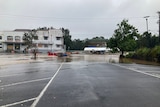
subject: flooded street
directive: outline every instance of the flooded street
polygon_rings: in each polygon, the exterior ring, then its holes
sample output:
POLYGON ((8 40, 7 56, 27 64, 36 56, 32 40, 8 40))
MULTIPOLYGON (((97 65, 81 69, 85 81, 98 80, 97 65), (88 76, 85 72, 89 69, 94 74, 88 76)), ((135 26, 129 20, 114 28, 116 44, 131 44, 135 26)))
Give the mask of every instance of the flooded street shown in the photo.
POLYGON ((160 67, 153 65, 148 65, 133 63, 120 63, 118 54, 95 55, 79 54, 75 54, 71 56, 63 57, 56 57, 54 56, 50 57, 44 54, 39 54, 36 60, 31 59, 32 55, 23 55, 1 55, 0 57, 1 61, 0 66, 0 107, 65 107, 159 107, 160 103, 159 101, 160 97, 160 67))
POLYGON ((31 54, 9 54, 7 55, 4 54, 0 55, 0 66, 16 64, 23 63, 38 62, 47 61, 51 61, 56 63, 57 62, 72 62, 72 63, 84 61, 82 62, 99 62, 114 63, 118 63, 131 64, 135 64, 152 65, 158 66, 160 65, 159 63, 146 61, 141 60, 129 59, 125 58, 123 59, 119 59, 119 54, 107 54, 103 55, 89 54, 72 54, 71 56, 63 57, 57 58, 59 57, 53 56, 49 56, 46 54, 38 54, 37 58, 36 60, 32 59, 33 57, 33 55, 31 54))

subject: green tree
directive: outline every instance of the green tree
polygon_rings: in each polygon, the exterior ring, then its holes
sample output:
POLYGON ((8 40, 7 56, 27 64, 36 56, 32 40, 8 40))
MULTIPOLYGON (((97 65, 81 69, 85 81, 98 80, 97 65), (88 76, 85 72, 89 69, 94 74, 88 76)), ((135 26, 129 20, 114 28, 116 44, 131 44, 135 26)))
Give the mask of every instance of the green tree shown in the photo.
POLYGON ((104 46, 106 46, 107 39, 106 39, 102 36, 98 37, 94 37, 91 39, 86 39, 84 40, 85 44, 85 46, 101 46, 99 47, 104 46))
POLYGON ((37 49, 36 44, 34 44, 33 40, 37 40, 38 38, 37 33, 36 35, 36 30, 33 30, 27 33, 24 33, 23 39, 25 43, 27 46, 28 47, 24 50, 26 50, 30 48, 34 48, 33 55, 34 53, 34 59, 36 59, 36 57, 37 49))
POLYGON ((72 44, 71 49, 74 50, 83 50, 85 46, 85 42, 82 40, 78 39, 74 39, 72 42, 72 44))
POLYGON ((115 38, 111 37, 107 42, 107 47, 111 48, 113 52, 117 52, 118 51, 117 46, 117 42, 115 38))
POLYGON ((153 35, 149 32, 145 32, 141 35, 140 35, 137 41, 138 45, 138 48, 144 48, 142 47, 152 48, 156 46, 157 44, 158 46, 158 37, 154 36, 156 35, 151 36, 153 35))
POLYGON ((72 43, 70 32, 68 29, 66 29, 62 28, 63 35, 64 39, 64 45, 66 46, 66 50, 70 50, 72 43))
POLYGON ((26 44, 28 49, 36 46, 34 44, 33 41, 33 40, 37 40, 38 38, 38 37, 35 30, 30 31, 32 32, 24 33, 23 39, 25 43, 26 44))
POLYGON ((109 42, 108 47, 114 49, 116 48, 120 50, 121 52, 121 56, 123 56, 125 50, 126 51, 131 51, 135 50, 137 45, 136 41, 138 36, 139 36, 138 31, 136 28, 128 23, 128 22, 129 21, 124 19, 120 24, 117 24, 118 28, 114 31, 114 35, 109 39, 109 42))
POLYGON ((87 37, 84 41, 84 46, 87 47, 89 43, 89 39, 87 37))

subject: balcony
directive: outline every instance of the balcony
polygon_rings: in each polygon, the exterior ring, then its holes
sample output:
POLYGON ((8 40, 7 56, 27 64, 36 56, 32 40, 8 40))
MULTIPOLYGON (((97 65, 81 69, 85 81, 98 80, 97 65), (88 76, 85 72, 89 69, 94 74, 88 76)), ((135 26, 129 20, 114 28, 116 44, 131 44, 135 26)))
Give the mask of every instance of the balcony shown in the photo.
POLYGON ((21 40, 4 40, 6 41, 2 41, 5 43, 25 43, 21 40))
POLYGON ((63 44, 63 41, 61 40, 57 40, 53 42, 56 44, 63 44))
POLYGON ((41 44, 53 44, 53 42, 48 40, 35 40, 34 43, 41 44))

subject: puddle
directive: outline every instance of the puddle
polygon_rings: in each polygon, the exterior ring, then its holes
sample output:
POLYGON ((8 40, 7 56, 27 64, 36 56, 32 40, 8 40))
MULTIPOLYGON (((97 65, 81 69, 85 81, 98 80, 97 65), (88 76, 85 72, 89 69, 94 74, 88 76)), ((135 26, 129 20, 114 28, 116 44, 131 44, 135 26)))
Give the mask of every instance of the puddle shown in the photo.
POLYGON ((74 62, 76 63, 77 62, 81 63, 80 62, 82 63, 87 62, 101 62, 116 63, 120 63, 131 64, 135 64, 133 63, 138 64, 149 65, 153 65, 160 66, 160 63, 153 62, 141 60, 129 59, 125 58, 121 59, 119 58, 119 54, 110 54, 100 55, 96 55, 90 54, 92 55, 84 54, 78 54, 74 55, 74 54, 70 57, 57 58, 57 62, 70 62, 74 63, 74 62))

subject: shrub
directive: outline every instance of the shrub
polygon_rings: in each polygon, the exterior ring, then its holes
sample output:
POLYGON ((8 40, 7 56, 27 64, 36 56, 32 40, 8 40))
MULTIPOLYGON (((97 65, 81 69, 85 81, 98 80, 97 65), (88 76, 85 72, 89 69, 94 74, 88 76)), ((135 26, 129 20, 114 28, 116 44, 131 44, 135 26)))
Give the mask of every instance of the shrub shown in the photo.
POLYGON ((135 55, 137 59, 149 60, 148 59, 148 57, 150 53, 150 49, 148 48, 142 48, 138 49, 135 53, 137 55, 135 55))
POLYGON ((131 58, 144 60, 153 61, 160 62, 160 46, 157 46, 151 49, 149 48, 141 48, 137 50, 137 51, 133 53, 128 53, 130 54, 126 55, 127 58, 131 58))
POLYGON ((131 52, 129 53, 124 57, 129 58, 134 58, 135 53, 132 52, 131 54, 131 52))
POLYGON ((158 46, 154 47, 151 51, 151 55, 153 60, 159 62, 160 62, 160 46, 158 46))

